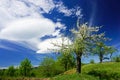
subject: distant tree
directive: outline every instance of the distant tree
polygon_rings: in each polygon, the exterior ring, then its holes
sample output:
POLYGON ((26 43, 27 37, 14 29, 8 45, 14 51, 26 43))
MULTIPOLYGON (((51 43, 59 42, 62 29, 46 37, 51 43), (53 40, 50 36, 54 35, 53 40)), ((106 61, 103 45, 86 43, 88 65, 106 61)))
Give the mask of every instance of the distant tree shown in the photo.
POLYGON ((6 76, 11 76, 11 77, 15 76, 15 70, 14 66, 10 66, 6 71, 6 76))
POLYGON ((101 63, 102 63, 104 59, 111 59, 113 53, 117 51, 117 49, 116 49, 112 46, 108 46, 105 44, 106 42, 112 40, 104 35, 106 34, 104 33, 99 34, 98 37, 97 35, 95 39, 96 39, 94 42, 94 47, 91 49, 93 50, 92 53, 97 54, 99 56, 100 62, 101 63), (104 55, 110 55, 110 57, 104 57, 104 55))
POLYGON ((112 61, 116 62, 120 62, 120 55, 114 57, 112 57, 112 61))
POLYGON ((31 74, 32 67, 31 62, 32 61, 29 61, 26 57, 26 59, 22 61, 19 67, 20 75, 23 76, 30 76, 31 74))
POLYGON ((99 56, 100 62, 101 63, 102 63, 104 59, 110 59, 112 55, 116 50, 114 47, 105 45, 103 42, 97 42, 95 48, 93 48, 93 52, 99 56), (104 57, 104 55, 110 55, 110 57, 104 57))

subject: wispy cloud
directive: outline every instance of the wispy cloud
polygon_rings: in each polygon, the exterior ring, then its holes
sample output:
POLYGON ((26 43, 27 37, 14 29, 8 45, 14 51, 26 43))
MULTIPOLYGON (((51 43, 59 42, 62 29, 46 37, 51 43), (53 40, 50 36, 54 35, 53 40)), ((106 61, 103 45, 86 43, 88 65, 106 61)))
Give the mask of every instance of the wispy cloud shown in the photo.
POLYGON ((1 45, 0 43, 0 48, 8 50, 16 51, 16 49, 9 47, 8 47, 4 45, 1 45))
POLYGON ((64 5, 64 3, 60 1, 61 2, 57 2, 56 7, 58 11, 59 12, 64 14, 64 16, 69 16, 73 15, 78 16, 82 16, 81 13, 81 9, 78 7, 70 9, 64 5))

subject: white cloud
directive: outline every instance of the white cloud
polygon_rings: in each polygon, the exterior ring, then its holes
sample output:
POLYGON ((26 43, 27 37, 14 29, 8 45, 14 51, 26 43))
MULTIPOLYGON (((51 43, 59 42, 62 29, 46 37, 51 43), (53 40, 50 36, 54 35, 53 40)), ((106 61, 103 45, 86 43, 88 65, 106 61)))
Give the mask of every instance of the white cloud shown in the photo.
MULTIPOLYGON (((51 50, 59 50, 61 48, 59 47, 60 46, 62 46, 62 44, 63 42, 61 37, 57 37, 55 38, 48 39, 44 41, 43 41, 40 43, 38 45, 39 51, 38 49, 37 53, 50 53, 51 50), (58 47, 57 45, 56 47, 54 44, 53 46, 53 43, 59 45, 58 47)), ((66 46, 69 42, 70 45, 72 43, 71 40, 66 37, 64 37, 64 41, 65 39, 64 43, 66 46)))
POLYGON ((59 12, 64 14, 66 16, 71 16, 73 13, 74 9, 69 9, 65 6, 64 6, 63 2, 58 2, 56 6, 56 9, 57 7, 59 12))
POLYGON ((46 13, 48 13, 55 8, 55 5, 53 0, 27 0, 31 3, 32 3, 42 9, 44 9, 42 10, 46 13))
POLYGON ((77 12, 74 14, 80 18, 84 15, 81 14, 81 10, 80 7, 77 7, 75 12, 77 12))
MULTIPOLYGON (((45 35, 48 35, 57 36, 56 39, 52 39, 54 40, 58 39, 59 36, 60 38, 60 30, 62 29, 66 29, 66 26, 60 22, 60 20, 56 23, 49 19, 45 18, 42 14, 43 13, 48 13, 48 14, 54 9, 58 9, 56 10, 60 13, 62 13, 66 16, 70 16, 74 14, 76 14, 72 12, 76 10, 74 9, 69 9, 61 2, 59 2, 55 3, 54 0, 0 0, 0 39, 12 40, 18 42, 15 44, 21 45, 25 47, 27 47, 31 49, 35 50, 40 53, 41 52, 45 52, 47 46, 45 46, 48 43, 48 46, 52 46, 47 42, 49 42, 50 39, 43 42, 39 39, 45 35), (56 27, 60 29, 55 30, 56 27), (41 47, 43 46, 46 48, 41 47), (37 51, 38 50, 40 51, 37 51)), ((1 46, 1 48, 5 48, 5 46, 1 46)), ((80 13, 79 11, 77 14, 80 13)))
POLYGON ((63 4, 63 2, 57 2, 56 7, 57 9, 58 7, 58 12, 63 13, 65 17, 66 16, 70 16, 75 15, 73 16, 78 16, 82 17, 81 12, 81 11, 80 7, 72 8, 70 9, 63 4))
POLYGON ((17 0, 0 0, 0 29, 3 29, 1 28, 6 27, 5 24, 8 23, 10 22, 8 21, 12 21, 17 19, 21 19, 25 17, 38 18, 42 16, 42 15, 38 13, 37 8, 38 7, 33 6, 29 7, 24 4, 25 3, 17 0))
POLYGON ((6 25, 7 26, 3 28, 0 32, 0 39, 12 40, 15 41, 20 42, 16 44, 21 45, 25 47, 29 48, 33 50, 37 50, 39 49, 38 44, 40 44, 41 43, 40 38, 46 35, 58 36, 57 37, 60 35, 60 29, 62 29, 63 25, 60 23, 55 23, 48 19, 42 18, 23 18, 25 19, 21 18, 23 19, 17 19, 16 21, 12 21, 6 25), (54 29, 57 27, 61 28, 57 30, 54 29))
POLYGON ((27 18, 23 19, 19 19, 15 21, 11 22, 7 24, 6 28, 2 29, 0 33, 0 38, 14 40, 26 40, 31 39, 35 37, 39 37, 39 36, 41 37, 45 35, 52 34, 55 30, 55 22, 54 24, 51 20, 42 18, 38 19, 35 19, 31 18, 33 19, 27 18))
POLYGON ((63 24, 60 23, 62 22, 58 22, 57 21, 56 26, 61 29, 65 29, 67 27, 63 24))

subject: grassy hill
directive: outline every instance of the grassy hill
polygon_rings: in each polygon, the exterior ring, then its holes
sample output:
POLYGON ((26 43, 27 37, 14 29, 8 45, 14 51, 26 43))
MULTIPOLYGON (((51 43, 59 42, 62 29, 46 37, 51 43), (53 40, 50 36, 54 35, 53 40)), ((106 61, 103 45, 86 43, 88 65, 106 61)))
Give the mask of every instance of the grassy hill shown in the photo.
POLYGON ((120 80, 120 63, 118 62, 106 62, 108 63, 103 63, 99 64, 101 63, 97 64, 89 64, 82 67, 83 73, 85 74, 89 74, 90 75, 99 77, 100 79, 113 80, 120 80))
POLYGON ((74 73, 76 72, 75 69, 69 70, 65 72, 61 75, 55 77, 51 80, 120 80, 120 63, 118 62, 107 62, 105 63, 89 64, 83 66, 82 69, 82 74, 81 75, 79 74, 74 73))

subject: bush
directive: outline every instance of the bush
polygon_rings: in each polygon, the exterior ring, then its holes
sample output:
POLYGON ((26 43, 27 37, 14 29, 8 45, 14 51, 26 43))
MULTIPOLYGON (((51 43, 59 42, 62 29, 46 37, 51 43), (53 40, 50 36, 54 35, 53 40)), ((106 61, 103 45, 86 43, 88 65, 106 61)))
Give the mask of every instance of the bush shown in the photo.
POLYGON ((92 75, 97 77, 98 76, 100 80, 103 79, 110 80, 114 80, 112 79, 117 80, 120 78, 120 73, 114 72, 108 72, 108 70, 92 70, 87 73, 90 75, 92 75))
POLYGON ((113 57, 112 60, 112 61, 116 62, 120 62, 120 56, 115 56, 117 57, 113 57))
POLYGON ((93 59, 91 59, 90 62, 92 64, 94 64, 95 63, 93 59))

